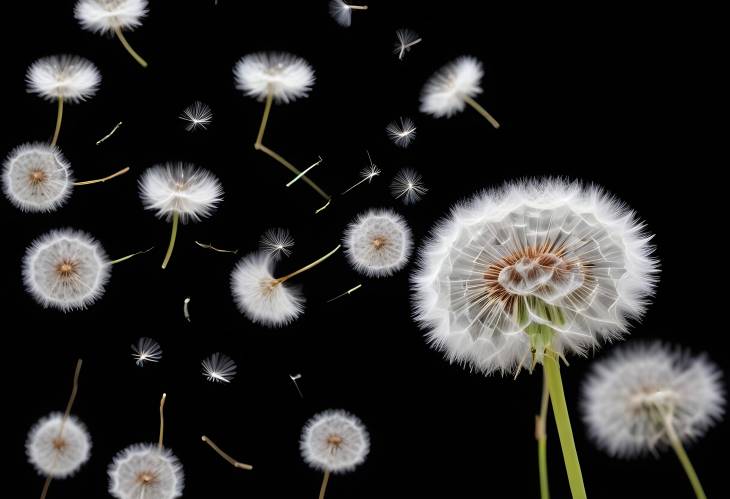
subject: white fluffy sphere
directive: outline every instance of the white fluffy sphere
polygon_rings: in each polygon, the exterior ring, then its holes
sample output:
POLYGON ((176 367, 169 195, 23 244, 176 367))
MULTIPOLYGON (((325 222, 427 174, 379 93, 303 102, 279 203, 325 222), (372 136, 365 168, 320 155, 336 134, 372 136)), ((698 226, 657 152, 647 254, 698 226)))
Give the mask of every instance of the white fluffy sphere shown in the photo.
POLYGON ((434 348, 444 351, 449 360, 467 364, 486 373, 497 371, 513 373, 529 359, 532 351, 540 361, 542 354, 532 334, 536 325, 547 324, 553 333, 548 347, 561 356, 567 352, 582 353, 626 332, 630 321, 641 316, 654 289, 658 270, 649 235, 631 210, 598 187, 556 179, 536 179, 505 184, 501 187, 483 192, 453 208, 448 216, 438 223, 419 255, 418 268, 412 276, 415 317, 427 332, 427 339, 434 348))
POLYGON ((273 275, 274 259, 266 253, 253 253, 241 259, 233 271, 231 277, 231 288, 234 299, 240 311, 253 322, 271 327, 279 327, 289 324, 303 312, 305 299, 298 290, 284 283, 276 283, 273 275))
POLYGON ((684 442, 695 440, 722 417, 725 402, 720 370, 703 356, 692 357, 687 352, 658 343, 620 348, 606 359, 596 363, 583 388, 582 406, 584 418, 591 435, 602 448, 614 456, 628 457, 655 451, 670 444, 663 419, 667 418, 679 439, 684 442))
POLYGON ((359 465, 364 462, 369 452, 369 437, 366 429, 358 418, 342 410, 331 410, 317 414, 308 421, 303 429, 300 444, 300 450, 303 458, 308 465, 315 469, 337 473, 349 472, 359 465))
POLYGON ((482 63, 472 56, 461 56, 440 69, 426 82, 420 97, 420 111, 438 117, 449 117, 463 110, 465 106, 464 96, 473 97, 481 93, 480 82, 483 76, 482 63))
POLYGON ((86 233, 70 229, 51 231, 33 242, 26 252, 23 262, 23 278, 28 292, 44 307, 52 307, 65 311, 84 308, 93 303, 103 295, 105 285, 109 278, 111 265, 104 250, 99 243, 86 233))
POLYGON ((79 0, 76 5, 74 11, 75 18, 79 21, 83 29, 101 34, 114 32, 117 28, 123 30, 132 30, 142 24, 142 18, 146 16, 148 4, 147 0, 79 0))
POLYGON ((234 77, 237 89, 241 90, 248 96, 254 97, 260 101, 265 99, 270 91, 275 102, 288 103, 302 97, 306 97, 315 81, 314 72, 309 63, 300 57, 288 53, 274 52, 259 52, 244 56, 234 67, 234 77))
POLYGON ((392 210, 382 209, 377 210, 373 209, 361 214, 350 224, 346 230, 343 242, 348 260, 357 271, 368 276, 378 277, 391 275, 406 265, 412 249, 412 242, 411 231, 404 219, 392 210))
POLYGON ((40 96, 45 99, 53 101, 61 98, 66 102, 74 103, 88 99, 96 93, 102 77, 95 65, 85 58, 73 55, 57 55, 42 58, 34 62, 29 68, 26 75, 27 90, 40 96))
POLYGON ((39 474, 56 478, 64 478, 73 474, 89 459, 91 446, 91 439, 84 425, 75 416, 69 416, 61 428, 64 414, 58 413, 53 413, 38 421, 31 429, 28 435, 26 443, 26 453, 31 464, 35 467, 39 474))
POLYGON ((41 143, 27 143, 17 147, 12 151, 4 162, 2 179, 4 193, 11 203, 23 211, 34 212, 51 212, 62 206, 67 200, 73 190, 73 181, 70 165, 57 147, 41 143))
POLYGON ((181 496, 184 488, 184 478, 182 466, 177 458, 167 449, 159 449, 157 445, 141 444, 135 444, 118 453, 109 467, 108 474, 110 479, 109 492, 112 496, 121 499, 173 499, 181 496))

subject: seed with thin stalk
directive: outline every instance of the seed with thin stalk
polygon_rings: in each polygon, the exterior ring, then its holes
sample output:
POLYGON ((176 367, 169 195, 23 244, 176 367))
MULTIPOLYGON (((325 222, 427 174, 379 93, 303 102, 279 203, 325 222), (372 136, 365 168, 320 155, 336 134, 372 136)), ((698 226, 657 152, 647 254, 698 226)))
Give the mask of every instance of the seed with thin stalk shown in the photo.
POLYGON ((205 130, 212 121, 213 117, 213 114, 209 106, 199 101, 196 101, 186 108, 183 112, 180 117, 183 121, 187 122, 186 131, 192 131, 201 128, 205 130))
POLYGON ((329 6, 330 15, 340 26, 349 27, 352 21, 352 10, 368 10, 368 5, 354 5, 347 3, 343 0, 331 0, 329 6))
POLYGON ((406 168, 400 170, 395 176, 391 184, 391 193, 395 199, 401 199, 404 204, 412 204, 418 201, 424 195, 428 192, 428 188, 424 184, 421 175, 414 170, 406 168))
POLYGON ((230 383, 235 376, 237 371, 237 365, 231 358, 219 352, 216 352, 201 362, 203 376, 209 381, 213 382, 230 383))
POLYGON ((260 239, 259 245, 262 251, 269 255, 275 260, 283 256, 290 256, 292 252, 291 248, 294 246, 295 242, 289 231, 287 229, 279 228, 273 228, 267 230, 260 239))
POLYGON ((43 58, 36 61, 29 67, 26 76, 27 89, 29 93, 34 93, 47 100, 57 102, 57 114, 56 125, 51 144, 56 145, 59 136, 65 103, 77 103, 88 99, 95 95, 101 80, 101 76, 95 65, 85 58, 72 55, 58 55, 43 58))
POLYGON ((417 33, 412 30, 403 28, 396 31, 396 35, 397 41, 394 47, 394 53, 398 56, 398 60, 402 60, 407 52, 411 50, 411 48, 422 41, 422 39, 417 33))
POLYGON ((135 29, 142 24, 142 20, 148 13, 148 0, 78 0, 74 10, 75 17, 83 29, 96 33, 104 35, 113 33, 119 40, 125 49, 141 66, 146 68, 148 64, 131 46, 124 36, 123 31, 135 29))
POLYGON ((231 276, 231 288, 234 300, 240 310, 250 321, 270 327, 281 327, 295 320, 304 310, 304 298, 298 289, 285 285, 286 281, 318 265, 338 251, 341 247, 338 245, 335 249, 322 257, 303 267, 282 277, 275 278, 273 274, 274 260, 268 254, 261 252, 251 254, 245 257, 238 263, 231 276))
POLYGON ((441 68, 427 81, 421 93, 420 100, 420 111, 437 117, 449 117, 463 110, 467 104, 487 119, 494 128, 499 128, 500 124, 473 98, 483 91, 480 85, 484 72, 481 62, 470 56, 462 56, 441 68))
POLYGON ((151 338, 147 337, 140 337, 136 343, 131 346, 133 352, 132 356, 135 360, 136 365, 140 367, 144 366, 148 362, 156 363, 160 361, 162 357, 162 351, 158 342, 151 338))
POLYGON ((412 119, 406 117, 402 117, 398 120, 391 123, 386 127, 386 132, 390 139, 397 145, 403 148, 407 148, 416 136, 416 126, 412 119))
POLYGON ((139 182, 140 197, 146 210, 155 210, 157 217, 172 221, 172 229, 168 249, 162 264, 163 270, 167 267, 173 252, 179 223, 185 224, 189 221, 196 222, 211 215, 222 200, 223 192, 220 182, 212 173, 193 165, 181 163, 167 163, 154 166, 145 171, 139 182))

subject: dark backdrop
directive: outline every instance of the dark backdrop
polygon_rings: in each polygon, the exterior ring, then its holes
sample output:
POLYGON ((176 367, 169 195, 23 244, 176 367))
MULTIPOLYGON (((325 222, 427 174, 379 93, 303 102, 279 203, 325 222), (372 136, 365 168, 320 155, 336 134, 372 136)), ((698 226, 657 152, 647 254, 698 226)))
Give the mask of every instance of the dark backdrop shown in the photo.
MULTIPOLYGON (((655 301, 630 338, 661 338, 707 352, 726 368, 725 328, 712 311, 712 274, 700 262, 717 243, 712 192, 701 163, 684 162, 688 130, 697 125, 703 97, 690 89, 702 75, 665 11, 502 8, 495 2, 372 1, 366 13, 355 13, 352 28, 340 29, 328 15, 327 2, 248 2, 243 1, 153 2, 149 18, 127 38, 151 65, 143 71, 115 41, 81 31, 72 15, 73 2, 7 2, 2 33, 4 117, 3 152, 23 142, 50 138, 56 107, 25 92, 24 71, 37 57, 65 52, 83 55, 97 64, 104 78, 98 95, 88 102, 67 107, 59 143, 79 178, 95 178, 129 165, 132 172, 107 184, 76 189, 68 205, 50 215, 22 214, 6 202, 0 203, 3 225, 4 409, 5 489, 10 497, 37 497, 43 483, 23 456, 26 431, 38 418, 66 405, 75 359, 85 359, 75 412, 87 425, 93 437, 93 457, 74 478, 52 483, 49 498, 104 497, 107 493, 106 467, 116 452, 130 444, 157 438, 159 394, 168 392, 165 441, 182 461, 186 475, 185 498, 315 497, 322 477, 302 463, 297 445, 301 427, 310 416, 323 409, 344 408, 360 416, 371 433, 373 447, 366 463, 353 473, 332 478, 328 497, 538 497, 533 421, 538 403, 541 377, 524 373, 516 381, 478 375, 449 364, 427 347, 410 317, 408 268, 390 279, 365 279, 354 274, 341 254, 299 279, 308 300, 306 314, 289 327, 271 330, 253 325, 236 310, 229 293, 228 277, 237 257, 195 247, 194 239, 249 253, 266 227, 287 226, 296 238, 295 254, 278 267, 284 273, 332 249, 353 216, 370 207, 392 206, 405 215, 418 242, 454 202, 483 187, 525 175, 566 175, 598 182, 633 206, 654 233, 663 272, 655 301), (87 311, 66 314, 41 308, 23 290, 19 263, 30 240, 51 229, 68 225, 95 235, 113 258, 155 245, 155 251, 115 266, 104 297, 87 311), (241 56, 258 50, 285 50, 304 56, 316 69, 317 81, 309 98, 273 108, 266 142, 302 168, 323 155, 324 160, 311 176, 333 194, 356 182, 368 149, 385 174, 345 196, 320 215, 311 213, 321 200, 302 183, 286 190, 287 170, 252 148, 263 106, 233 88, 232 67, 241 56), (183 226, 169 270, 159 270, 171 227, 142 209, 135 181, 146 166, 179 159, 209 168, 219 176, 227 194, 217 214, 202 223, 183 226), (451 119, 432 119, 417 112, 419 91, 426 78, 445 62, 468 52, 485 63, 482 102, 504 126, 497 131, 470 109, 451 119), (386 185, 402 166, 416 167, 431 190, 420 203, 406 208, 391 198, 386 185), (208 384, 200 374, 199 360, 218 350, 237 360, 239 374, 230 386, 208 384), (208 131, 187 133, 177 115, 196 98, 210 104, 216 117, 208 131), (384 125, 403 114, 415 118, 419 135, 410 149, 398 150, 384 135, 384 125), (158 339, 165 353, 160 365, 135 367, 129 345, 142 335, 158 339), (400 63, 391 52, 397 27, 414 28, 425 39, 400 63), (253 472, 234 470, 199 440, 204 432, 238 459, 255 465, 253 472), (325 300, 359 283, 363 289, 332 304, 325 300), (120 120, 125 124, 101 146, 94 144, 120 120), (301 372, 301 400, 288 375, 301 372), (186 323, 181 306, 189 295, 192 323, 186 323)), ((576 409, 579 383, 592 359, 572 358, 564 376, 589 497, 691 497, 691 490, 673 455, 630 462, 611 460, 588 441, 576 409)), ((710 497, 728 494, 723 461, 713 451, 729 434, 722 424, 689 450, 710 497)), ((551 421, 549 447, 553 497, 568 495, 556 431, 551 421)))

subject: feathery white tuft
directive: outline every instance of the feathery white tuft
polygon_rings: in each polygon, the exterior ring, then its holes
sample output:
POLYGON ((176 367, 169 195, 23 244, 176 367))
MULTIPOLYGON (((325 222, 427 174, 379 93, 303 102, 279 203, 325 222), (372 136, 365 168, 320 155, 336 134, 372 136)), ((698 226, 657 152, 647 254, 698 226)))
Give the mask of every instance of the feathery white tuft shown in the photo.
POLYGON ((347 27, 351 26, 352 16, 352 9, 366 10, 368 6, 354 6, 347 3, 343 0, 330 0, 329 7, 329 11, 331 16, 340 26, 347 27))
POLYGON ((157 363, 162 357, 162 351, 159 344, 154 339, 146 337, 142 337, 138 339, 137 343, 132 345, 131 347, 134 353, 132 355, 137 366, 142 367, 147 362, 157 363))
POLYGON ((421 42, 422 40, 417 33, 412 30, 403 28, 405 29, 398 29, 396 32, 397 43, 396 41, 393 52, 398 56, 399 60, 402 60, 406 52, 410 51, 413 46, 421 42))
POLYGON ((390 139, 397 145, 403 148, 407 148, 416 136, 416 126, 412 119, 405 117, 401 117, 400 119, 389 124, 386 128, 386 132, 390 139))
POLYGON ((670 444, 664 419, 671 425, 678 438, 685 443, 699 438, 723 416, 725 402, 721 371, 704 356, 692 357, 688 352, 656 342, 620 348, 605 359, 595 364, 583 387, 582 407, 584 419, 591 435, 602 449, 614 456, 629 457, 656 451, 670 444))
POLYGON ((287 229, 279 228, 273 228, 266 231, 260 239, 260 249, 275 260, 279 258, 283 255, 288 257, 293 252, 290 248, 294 246, 295 242, 287 229))
POLYGON ((32 212, 51 212, 64 205, 73 190, 73 181, 70 165, 57 147, 40 143, 27 143, 17 147, 10 153, 3 166, 3 189, 6 196, 16 207, 23 211, 32 212))
POLYGON ((643 313, 657 281, 658 262, 652 255, 654 249, 644 225, 629 208, 599 187, 560 179, 546 178, 520 181, 485 191, 452 208, 450 215, 438 223, 419 255, 418 267, 412 277, 415 318, 427 332, 427 340, 434 348, 444 351, 450 362, 457 361, 484 372, 515 372, 527 360, 532 348, 530 332, 539 324, 547 324, 553 332, 549 348, 561 356, 566 352, 580 353, 626 333, 631 319, 638 319, 643 313))
POLYGON ((27 250, 23 262, 23 277, 28 293, 44 307, 51 307, 66 311, 85 308, 93 303, 103 295, 105 285, 109 278, 111 265, 104 250, 99 243, 86 233, 70 229, 52 231, 35 240, 27 250))
POLYGON ((213 114, 209 106, 199 101, 196 101, 186 108, 179 118, 187 122, 186 131, 192 131, 198 128, 207 129, 207 125, 211 123, 213 118, 213 114))
POLYGON ((229 383, 235 377, 237 370, 237 365, 230 357, 218 352, 205 359, 201 362, 202 368, 202 373, 208 381, 215 382, 229 383))
POLYGON ((41 475, 48 476, 58 479, 73 475, 90 457, 91 439, 84 425, 78 419, 71 415, 66 420, 61 429, 64 415, 60 413, 52 413, 37 422, 31 429, 28 435, 26 443, 26 451, 29 461, 41 475))
POLYGON ((271 327, 279 327, 288 324, 298 317, 304 310, 304 298, 298 290, 284 283, 276 284, 273 274, 274 261, 270 256, 264 253, 253 253, 241 259, 231 274, 231 288, 234 299, 240 311, 253 322, 271 327))
POLYGON ((27 91, 38 95, 47 100, 54 101, 62 98, 65 103, 76 103, 87 99, 96 94, 102 77, 95 65, 85 58, 73 55, 56 55, 42 58, 34 62, 28 69, 26 75, 27 91))
POLYGON ((234 76, 236 87, 247 95, 261 101, 271 92, 275 103, 288 103, 303 97, 307 97, 315 80, 314 72, 309 63, 300 57, 288 53, 278 52, 260 52, 246 55, 234 66, 234 76))
POLYGON ((402 199, 405 205, 412 204, 418 201, 424 195, 428 192, 428 188, 424 184, 421 175, 414 170, 407 168, 403 168, 394 177, 390 187, 392 195, 396 199, 402 199))
POLYGON ((184 476, 182 466, 177 458, 167 449, 159 449, 157 445, 143 444, 135 444, 118 453, 109 467, 108 474, 110 479, 109 492, 112 496, 121 499, 172 499, 182 496, 184 485, 184 476))
POLYGON ((133 30, 142 24, 142 20, 148 13, 148 0, 79 0, 76 5, 74 11, 75 18, 79 21, 83 29, 93 32, 102 34, 114 32, 117 28, 121 30, 133 30))
POLYGON ((404 219, 394 211, 385 209, 376 210, 372 209, 359 215, 346 229, 343 242, 348 260, 355 270, 367 276, 376 277, 388 276, 403 268, 407 263, 412 250, 412 240, 411 231, 404 219))
POLYGON ((300 449, 302 457, 307 464, 314 469, 336 473, 342 473, 351 471, 364 462, 369 452, 369 436, 365 427, 358 418, 342 410, 330 410, 318 414, 311 418, 304 426, 300 442, 300 449))
POLYGON ((190 221, 196 222, 203 218, 210 216, 222 200, 223 192, 220 182, 213 174, 206 170, 189 164, 179 163, 168 163, 161 165, 156 165, 146 170, 140 179, 139 184, 140 196, 146 210, 156 210, 156 216, 170 221, 175 213, 179 214, 181 224, 190 221))
POLYGON ((421 112, 427 113, 437 117, 449 117, 463 110, 465 106, 464 96, 473 97, 481 93, 480 82, 483 76, 482 63, 472 56, 462 56, 443 67, 433 75, 426 83, 422 91, 420 98, 421 103, 420 108, 421 112))

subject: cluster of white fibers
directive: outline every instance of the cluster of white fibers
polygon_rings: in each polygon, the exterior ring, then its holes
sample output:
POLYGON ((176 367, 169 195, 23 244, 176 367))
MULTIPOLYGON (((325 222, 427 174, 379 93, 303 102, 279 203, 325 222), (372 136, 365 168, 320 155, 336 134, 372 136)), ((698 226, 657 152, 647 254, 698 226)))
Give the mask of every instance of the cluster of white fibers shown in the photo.
POLYGON ((302 97, 307 97, 315 80, 314 71, 309 63, 300 57, 285 52, 260 52, 246 55, 234 65, 234 76, 236 88, 244 92, 246 96, 253 97, 260 101, 265 100, 270 93, 276 103, 288 103, 302 97))
POLYGON ((300 449, 302 457, 306 463, 314 469, 336 473, 348 472, 364 462, 369 452, 369 436, 365 427, 358 418, 342 410, 330 410, 315 415, 304 426, 300 442, 300 449))
POLYGON ((47 100, 54 101, 62 98, 65 102, 74 103, 88 99, 96 93, 102 77, 95 65, 83 57, 72 55, 55 55, 38 59, 28 69, 26 75, 27 91, 38 95, 47 100))
POLYGON ((619 348, 607 358, 596 363, 583 388, 582 411, 591 435, 602 449, 614 456, 629 457, 655 451, 670 444, 665 417, 681 442, 688 442, 697 439, 723 415, 725 402, 721 371, 703 356, 692 357, 688 352, 656 342, 619 348))
POLYGON ((78 0, 74 10, 75 17, 85 30, 101 34, 112 33, 117 29, 124 30, 130 30, 134 29, 142 24, 142 20, 148 13, 148 0, 78 0))
POLYGON ((27 143, 17 147, 12 151, 4 162, 2 180, 4 193, 11 203, 21 210, 31 212, 51 212, 62 206, 68 199, 73 188, 73 181, 70 165, 57 147, 41 143, 27 143))
POLYGON ((168 163, 154 166, 145 171, 139 181, 139 190, 141 199, 146 210, 156 210, 156 216, 170 221, 177 213, 182 224, 190 220, 195 222, 212 214, 218 204, 222 201, 223 191, 220 182, 212 173, 193 165, 181 163, 168 163))
POLYGON ((630 209, 599 187, 552 178, 517 181, 483 192, 453 207, 450 214, 438 223, 420 252, 417 269, 412 276, 414 316, 427 332, 428 342, 436 349, 444 351, 449 361, 467 364, 482 372, 515 373, 534 352, 540 362, 543 351, 533 352, 539 346, 532 335, 537 325, 548 325, 552 332, 548 348, 562 356, 567 352, 580 353, 627 332, 629 321, 641 317, 657 281, 658 263, 652 256, 651 236, 630 209))
POLYGON ((274 259, 266 253, 261 252, 248 255, 241 259, 231 274, 231 288, 234 299, 240 311, 253 322, 271 327, 279 327, 289 324, 303 312, 305 299, 299 290, 284 283, 278 283, 273 275, 274 259))
POLYGON ((346 229, 343 242, 348 260, 357 271, 367 276, 376 277, 388 276, 403 268, 407 263, 412 250, 412 237, 410 228, 400 215, 389 209, 372 209, 359 215, 346 229))
POLYGON ((109 488, 109 493, 119 499, 172 499, 182 496, 184 485, 184 476, 182 466, 177 458, 167 449, 160 449, 157 445, 147 444, 135 444, 118 453, 109 467, 108 474, 110 479, 109 488))
POLYGON ((60 413, 53 413, 41 419, 31 428, 26 441, 26 451, 29 461, 41 475, 56 478, 65 478, 75 473, 90 457, 91 439, 84 425, 75 416, 70 416, 63 422, 64 415, 60 413))
POLYGON ((464 96, 473 97, 481 93, 480 82, 483 76, 482 63, 472 56, 462 56, 442 67, 426 82, 420 97, 420 111, 438 117, 449 117, 463 110, 465 106, 464 96))
POLYGON ((103 295, 105 285, 109 278, 111 265, 105 252, 99 243, 86 233, 70 229, 52 231, 35 240, 27 250, 23 262, 23 278, 28 292, 43 306, 56 308, 65 312, 75 309, 83 309, 93 303, 103 295))

